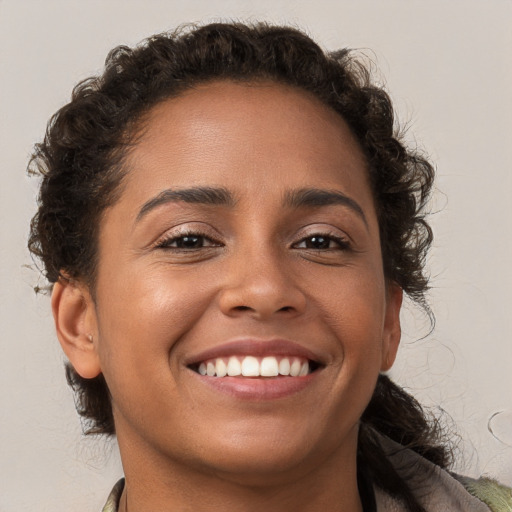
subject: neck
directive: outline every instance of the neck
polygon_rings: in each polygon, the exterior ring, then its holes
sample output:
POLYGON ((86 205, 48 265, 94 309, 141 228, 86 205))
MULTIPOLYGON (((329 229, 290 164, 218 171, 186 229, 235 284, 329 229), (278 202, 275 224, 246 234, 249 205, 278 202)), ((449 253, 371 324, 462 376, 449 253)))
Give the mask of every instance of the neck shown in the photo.
POLYGON ((342 512, 363 512, 357 485, 356 454, 357 433, 354 442, 348 449, 344 446, 320 460, 306 460, 292 468, 250 472, 233 472, 201 469, 145 450, 135 450, 132 442, 129 451, 125 440, 119 439, 126 482, 120 505, 119 512, 143 512, 151 509, 166 512, 192 510, 214 512, 230 509, 242 512, 281 512, 285 510, 299 510, 303 512, 342 512))

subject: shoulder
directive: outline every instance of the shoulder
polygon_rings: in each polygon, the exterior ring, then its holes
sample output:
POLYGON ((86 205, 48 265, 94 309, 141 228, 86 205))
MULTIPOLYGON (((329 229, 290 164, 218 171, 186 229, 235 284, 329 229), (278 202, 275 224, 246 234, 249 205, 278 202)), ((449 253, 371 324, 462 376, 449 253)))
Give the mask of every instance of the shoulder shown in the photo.
POLYGON ((492 512, 512 512, 512 489, 503 485, 492 479, 488 478, 483 478, 475 479, 454 474, 452 476, 461 483, 470 494, 476 497, 488 506, 492 512))
MULTIPOLYGON (((427 512, 490 512, 512 512, 512 490, 488 478, 473 479, 449 472, 435 465, 418 454, 382 436, 381 444, 394 468, 403 480, 407 482, 414 496, 427 512)), ((376 488, 376 495, 383 505, 378 507, 379 512, 401 512, 402 510, 394 500, 376 488)))
MULTIPOLYGON (((434 465, 413 452, 392 442, 384 442, 394 449, 388 453, 398 473, 403 473, 407 471, 408 475, 404 475, 411 484, 413 492, 428 512, 443 512, 449 511, 473 512, 512 512, 512 489, 488 478, 475 479, 448 472, 434 465), (411 469, 415 472, 413 478, 407 478, 411 469)), ((402 507, 390 496, 376 488, 376 496, 379 512, 402 512, 402 507)), ((124 488, 124 479, 120 479, 114 486, 101 512, 117 512, 120 498, 124 488)))

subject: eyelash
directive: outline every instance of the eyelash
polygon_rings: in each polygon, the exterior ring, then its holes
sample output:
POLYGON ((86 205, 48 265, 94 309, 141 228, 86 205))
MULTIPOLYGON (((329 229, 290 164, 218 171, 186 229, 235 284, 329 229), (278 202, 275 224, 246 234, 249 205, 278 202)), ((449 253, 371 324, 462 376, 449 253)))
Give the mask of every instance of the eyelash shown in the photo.
POLYGON ((223 244, 205 234, 198 231, 191 231, 172 235, 161 240, 154 246, 158 249, 161 249, 179 251, 189 252, 205 248, 214 247, 219 247, 223 244), (211 245, 202 245, 199 247, 172 247, 171 244, 187 238, 193 238, 200 239, 204 242, 205 241, 211 242, 211 245))
POLYGON ((301 249, 324 251, 345 251, 351 249, 351 245, 349 241, 345 238, 341 237, 328 233, 314 233, 306 237, 302 238, 299 242, 295 243, 292 247, 297 248, 298 245, 307 241, 315 238, 319 238, 324 239, 330 242, 334 242, 338 245, 335 247, 320 248, 308 247, 304 247, 301 249))
MULTIPOLYGON (((191 231, 172 235, 161 240, 156 244, 155 248, 159 249, 179 251, 189 252, 206 248, 215 247, 220 247, 224 244, 201 232, 197 231, 191 231), (180 242, 187 238, 192 238, 199 239, 203 244, 199 247, 172 247, 171 244, 180 242), (204 243, 206 241, 211 243, 205 246, 204 243)), ((297 249, 305 249, 315 251, 342 251, 351 249, 351 245, 347 239, 327 233, 320 233, 315 233, 303 238, 296 243, 292 244, 292 248, 297 249), (316 238, 323 239, 329 243, 333 242, 338 246, 334 247, 317 248, 313 247, 298 247, 299 245, 316 238)))

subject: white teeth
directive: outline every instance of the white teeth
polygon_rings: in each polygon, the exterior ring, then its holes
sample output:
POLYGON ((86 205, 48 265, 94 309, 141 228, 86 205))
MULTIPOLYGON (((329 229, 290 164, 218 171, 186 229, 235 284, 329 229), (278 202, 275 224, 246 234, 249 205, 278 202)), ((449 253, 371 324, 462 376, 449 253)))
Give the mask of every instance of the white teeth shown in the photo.
POLYGON ((279 374, 282 375, 286 376, 290 375, 290 362, 288 358, 284 358, 280 361, 279 366, 279 374))
POLYGON ((309 364, 307 361, 302 364, 299 374, 299 376, 304 376, 308 374, 309 372, 309 364))
POLYGON ((301 368, 301 364, 300 360, 296 359, 295 359, 291 365, 290 370, 290 375, 294 377, 299 376, 299 375, 301 368))
POLYGON ((223 377, 227 375, 227 367, 225 363, 222 359, 221 360, 220 358, 216 360, 215 368, 216 372, 217 377, 223 377))
POLYGON ((268 377, 277 376, 279 373, 279 368, 277 360, 275 357, 264 357, 261 362, 260 375, 264 377, 268 377))
POLYGON ((200 363, 197 369, 198 373, 204 376, 215 377, 223 377, 228 376, 235 377, 239 376, 250 377, 266 377, 287 376, 296 377, 305 376, 310 373, 310 366, 307 360, 296 358, 284 357, 281 359, 275 356, 265 356, 261 360, 253 356, 231 356, 227 361, 221 357, 200 363))
POLYGON ((243 359, 241 366, 241 371, 243 376, 251 377, 255 377, 260 375, 260 366, 258 360, 254 357, 248 356, 243 359))
POLYGON ((211 362, 209 362, 207 363, 207 367, 206 374, 209 376, 214 376, 216 373, 215 365, 211 362))
POLYGON ((236 357, 232 356, 229 360, 228 362, 227 369, 227 375, 230 376, 237 376, 241 375, 241 365, 239 361, 236 357))

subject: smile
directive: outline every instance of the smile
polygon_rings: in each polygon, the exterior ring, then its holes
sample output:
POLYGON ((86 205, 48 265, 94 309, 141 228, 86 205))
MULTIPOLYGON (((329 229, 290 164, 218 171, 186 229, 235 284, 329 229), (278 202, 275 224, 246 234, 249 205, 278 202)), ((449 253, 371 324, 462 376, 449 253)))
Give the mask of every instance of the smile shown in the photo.
POLYGON ((214 346, 199 353, 192 354, 184 362, 186 366, 200 383, 214 392, 240 400, 261 401, 273 400, 294 395, 310 387, 329 362, 328 355, 317 351, 312 351, 301 344, 288 340, 275 338, 271 339, 238 338, 223 344, 214 346))
POLYGON ((238 356, 233 355, 227 358, 223 357, 219 357, 202 362, 198 365, 196 370, 200 375, 214 377, 276 377, 281 376, 300 377, 305 376, 312 372, 317 365, 305 358, 286 356, 272 356, 258 357, 250 355, 238 356))

